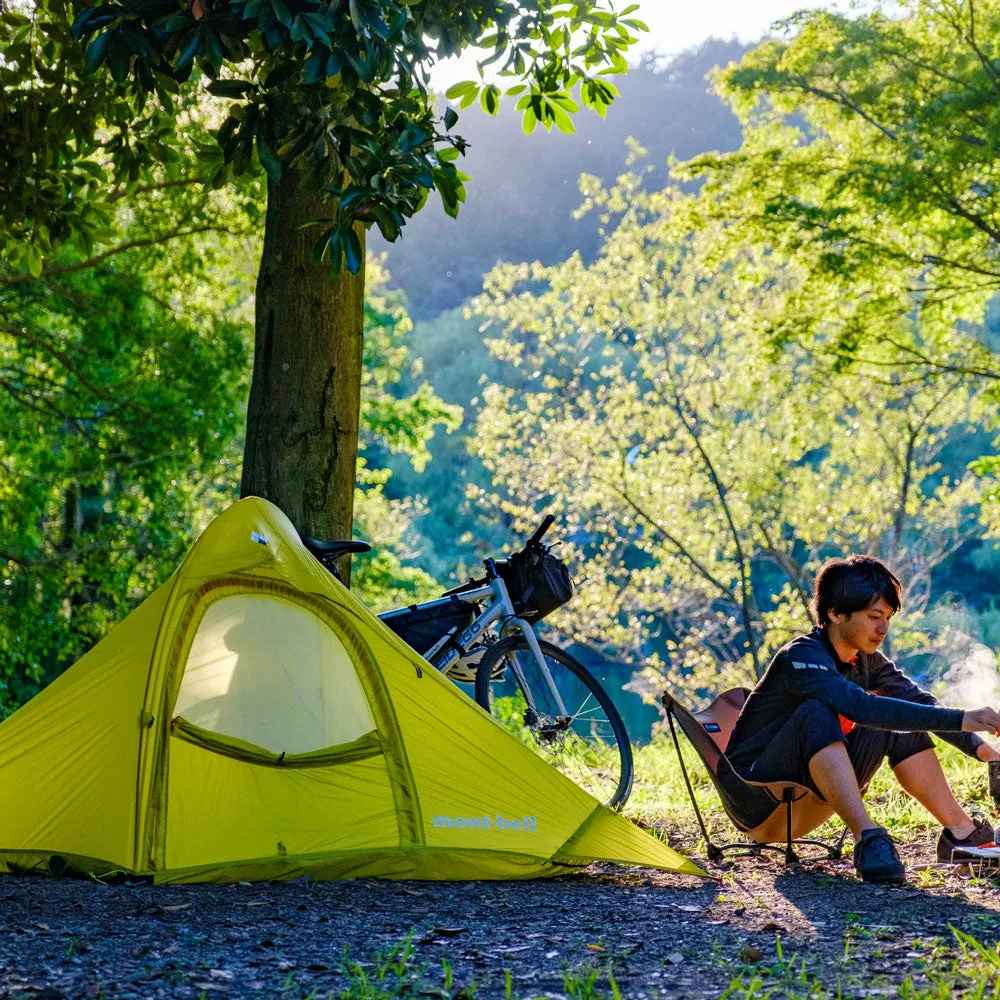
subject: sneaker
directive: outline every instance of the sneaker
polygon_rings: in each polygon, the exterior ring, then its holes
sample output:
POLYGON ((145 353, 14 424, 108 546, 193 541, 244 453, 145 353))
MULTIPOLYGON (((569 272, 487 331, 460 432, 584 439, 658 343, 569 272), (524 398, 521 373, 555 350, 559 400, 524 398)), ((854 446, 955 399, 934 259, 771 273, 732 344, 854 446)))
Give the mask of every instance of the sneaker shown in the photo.
POLYGON ((987 859, 1000 859, 1000 848, 995 843, 995 832, 985 817, 978 813, 972 815, 975 825, 974 830, 965 838, 957 840, 947 827, 943 828, 937 842, 937 859, 942 862, 953 862, 966 861, 974 858, 978 860, 987 859))
POLYGON ((863 881, 875 883, 892 883, 896 884, 905 882, 905 870, 896 850, 893 840, 884 828, 872 828, 863 831, 860 839, 854 846, 854 860, 856 872, 863 881))

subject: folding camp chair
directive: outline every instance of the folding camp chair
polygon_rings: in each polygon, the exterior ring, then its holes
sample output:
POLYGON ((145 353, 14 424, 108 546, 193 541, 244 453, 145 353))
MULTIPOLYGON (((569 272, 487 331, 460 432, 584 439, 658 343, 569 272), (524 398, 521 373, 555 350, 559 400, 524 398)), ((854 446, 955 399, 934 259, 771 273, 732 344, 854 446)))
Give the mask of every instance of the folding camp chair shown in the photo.
POLYGON ((783 852, 787 863, 795 864, 800 862, 794 846, 810 845, 822 848, 826 853, 823 857, 835 860, 840 859, 847 832, 846 827, 835 845, 811 839, 792 838, 792 806, 809 791, 805 786, 792 782, 761 783, 746 780, 737 773, 725 755, 725 750, 737 719, 749 693, 746 688, 735 688, 722 693, 704 711, 692 713, 667 692, 663 696, 663 703, 683 777, 705 841, 708 858, 713 861, 721 860, 728 850, 736 854, 756 854, 764 850, 783 852), (734 842, 720 845, 713 843, 700 812, 680 749, 675 724, 687 737, 704 764, 729 818, 741 832, 746 833, 762 823, 781 802, 787 806, 786 840, 784 847, 753 841, 734 842))

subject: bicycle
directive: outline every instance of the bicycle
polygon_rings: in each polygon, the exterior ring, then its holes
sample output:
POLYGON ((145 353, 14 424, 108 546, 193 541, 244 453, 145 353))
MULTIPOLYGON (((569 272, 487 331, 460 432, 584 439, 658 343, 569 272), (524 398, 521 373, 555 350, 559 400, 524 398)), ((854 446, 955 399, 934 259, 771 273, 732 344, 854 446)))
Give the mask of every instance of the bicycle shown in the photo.
MULTIPOLYGON (((506 559, 485 558, 485 577, 449 590, 436 600, 384 612, 377 617, 435 668, 458 684, 473 685, 476 702, 525 745, 608 806, 621 808, 632 790, 633 758, 627 730, 610 697, 593 675, 569 653, 537 636, 533 626, 571 596, 572 588, 564 566, 540 540, 555 520, 548 514, 523 548, 506 559)), ((305 546, 339 580, 335 561, 345 554, 371 551, 367 542, 322 542, 304 537, 305 546)))

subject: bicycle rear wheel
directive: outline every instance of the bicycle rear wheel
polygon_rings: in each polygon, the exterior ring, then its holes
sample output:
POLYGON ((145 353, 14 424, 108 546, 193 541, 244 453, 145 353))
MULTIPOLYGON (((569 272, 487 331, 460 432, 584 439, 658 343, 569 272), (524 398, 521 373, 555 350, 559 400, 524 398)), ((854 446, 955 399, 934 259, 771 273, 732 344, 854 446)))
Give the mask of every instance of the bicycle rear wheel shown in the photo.
POLYGON ((625 726, 610 698, 590 672, 568 653, 543 640, 539 645, 567 712, 561 715, 534 655, 523 636, 511 636, 491 646, 481 660, 476 675, 476 701, 524 744, 599 800, 614 808, 622 806, 630 794, 633 777, 632 751, 625 726))

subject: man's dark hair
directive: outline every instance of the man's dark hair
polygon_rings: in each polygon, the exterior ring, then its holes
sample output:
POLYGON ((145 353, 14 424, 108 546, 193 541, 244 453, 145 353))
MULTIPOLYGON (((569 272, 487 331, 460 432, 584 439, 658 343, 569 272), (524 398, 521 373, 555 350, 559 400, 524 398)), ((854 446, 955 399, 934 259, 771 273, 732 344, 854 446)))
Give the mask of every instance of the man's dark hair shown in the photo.
POLYGON ((868 556, 852 555, 845 559, 830 560, 821 569, 816 579, 813 607, 820 625, 830 624, 830 612, 849 615, 866 608, 880 597, 896 612, 900 609, 902 588, 898 579, 881 560, 868 556))

